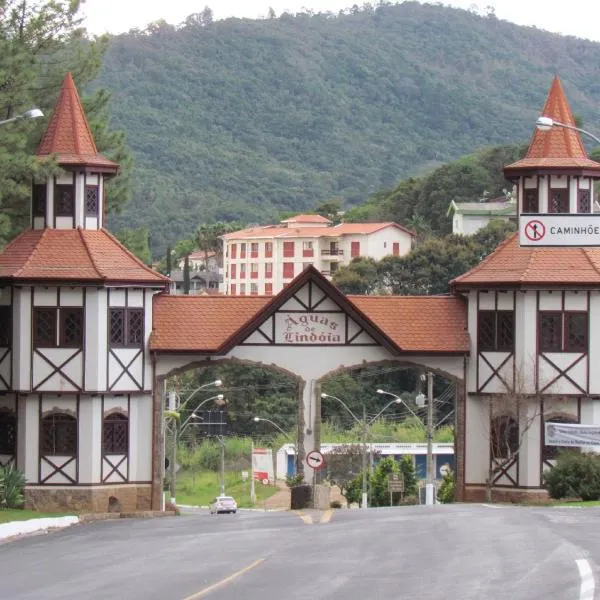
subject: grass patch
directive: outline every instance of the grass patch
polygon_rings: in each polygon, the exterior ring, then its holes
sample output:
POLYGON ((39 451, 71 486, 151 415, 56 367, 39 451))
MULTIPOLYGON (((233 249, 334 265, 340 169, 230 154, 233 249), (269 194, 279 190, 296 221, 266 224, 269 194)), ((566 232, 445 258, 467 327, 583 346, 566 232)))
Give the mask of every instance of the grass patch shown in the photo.
POLYGON ((67 513, 44 513, 32 510, 12 509, 2 509, 0 512, 0 523, 5 523, 15 521, 20 521, 41 518, 52 518, 64 516, 72 516, 77 514, 73 512, 67 513))
MULTIPOLYGON (((183 471, 177 474, 177 492, 176 497, 179 504, 204 506, 209 504, 211 500, 220 493, 220 474, 212 471, 195 472, 189 471, 183 471)), ((239 472, 225 472, 225 494, 234 497, 239 507, 243 508, 262 507, 265 500, 277 492, 277 488, 270 485, 266 486, 256 481, 255 488, 257 502, 253 505, 250 500, 250 494, 251 484, 249 479, 244 481, 239 472)))
POLYGON ((552 504, 553 506, 566 507, 596 507, 600 506, 600 499, 595 501, 565 501, 557 502, 552 504))

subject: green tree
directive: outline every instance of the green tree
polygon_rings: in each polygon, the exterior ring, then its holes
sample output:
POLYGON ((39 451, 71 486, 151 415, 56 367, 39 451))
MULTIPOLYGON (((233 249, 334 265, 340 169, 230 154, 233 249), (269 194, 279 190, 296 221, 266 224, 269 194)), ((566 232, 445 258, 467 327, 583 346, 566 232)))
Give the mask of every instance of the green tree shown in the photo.
POLYGON ((367 295, 376 291, 379 286, 379 276, 377 262, 373 258, 365 257, 355 257, 347 266, 343 266, 336 270, 332 279, 334 284, 345 294, 367 295))
MULTIPOLYGON (((71 71, 80 89, 95 78, 102 64, 102 57, 107 47, 107 38, 87 39, 78 15, 81 3, 77 0, 3 0, 0 5, 0 119, 9 118, 35 105, 39 106, 47 117, 51 114, 60 85, 67 71, 71 71)), ((51 163, 40 165, 33 155, 47 122, 47 118, 29 122, 23 122, 0 128, 0 247, 28 224, 31 177, 57 172, 56 166, 51 163)), ((107 210, 116 210, 126 201, 129 190, 130 157, 124 146, 123 134, 108 130, 108 95, 103 89, 82 98, 99 150, 109 158, 121 161, 121 174, 107 185, 107 210)))
POLYGON ((145 265, 151 265, 152 259, 149 244, 149 233, 147 228, 142 227, 137 229, 124 229, 118 232, 115 237, 129 250, 141 260, 145 265))
POLYGON ((186 256, 184 260, 183 277, 183 293, 187 295, 190 291, 190 275, 189 256, 186 256))
POLYGON ((198 249, 204 252, 205 256, 205 264, 208 264, 208 257, 209 253, 215 253, 219 264, 222 264, 222 246, 221 235, 235 231, 241 228, 240 224, 235 222, 227 223, 220 221, 213 223, 204 223, 199 226, 196 232, 195 244, 198 249))
POLYGON ((166 266, 166 274, 170 276, 170 275, 172 271, 172 252, 173 252, 171 247, 170 244, 167 248, 165 260, 166 266))

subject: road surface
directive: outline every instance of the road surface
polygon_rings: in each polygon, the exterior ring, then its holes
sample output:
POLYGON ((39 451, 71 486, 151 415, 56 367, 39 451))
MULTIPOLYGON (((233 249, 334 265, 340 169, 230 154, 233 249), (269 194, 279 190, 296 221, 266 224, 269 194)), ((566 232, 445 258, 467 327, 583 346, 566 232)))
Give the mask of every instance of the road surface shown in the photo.
POLYGON ((592 600, 600 563, 599 508, 545 508, 475 505, 445 505, 308 513, 241 511, 236 515, 209 516, 206 512, 162 519, 108 521, 73 527, 62 531, 0 544, 0 598, 58 600, 77 599, 212 600, 392 600, 405 599, 450 600, 592 600))

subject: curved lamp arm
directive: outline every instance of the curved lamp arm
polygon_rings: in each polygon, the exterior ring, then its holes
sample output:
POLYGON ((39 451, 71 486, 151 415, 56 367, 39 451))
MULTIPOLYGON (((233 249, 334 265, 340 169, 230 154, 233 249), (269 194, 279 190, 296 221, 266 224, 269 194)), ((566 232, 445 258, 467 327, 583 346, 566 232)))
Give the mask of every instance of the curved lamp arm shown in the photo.
POLYGON ((356 416, 353 412, 346 404, 346 403, 339 398, 325 393, 321 393, 321 398, 325 399, 326 398, 331 398, 339 402, 360 426, 364 422, 356 416))
POLYGON ((559 127, 579 132, 591 138, 600 144, 600 138, 599 138, 590 132, 581 128, 556 121, 549 117, 544 116, 540 116, 536 122, 536 126, 538 130, 543 131, 548 131, 555 127, 559 127))

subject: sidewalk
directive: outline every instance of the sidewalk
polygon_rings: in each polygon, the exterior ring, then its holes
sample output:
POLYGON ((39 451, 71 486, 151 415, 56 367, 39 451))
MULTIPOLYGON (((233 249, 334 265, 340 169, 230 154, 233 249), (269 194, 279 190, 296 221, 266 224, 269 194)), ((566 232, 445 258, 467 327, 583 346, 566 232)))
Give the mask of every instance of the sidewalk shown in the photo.
POLYGON ((32 519, 21 521, 14 521, 0 524, 0 541, 2 541, 17 536, 67 527, 79 523, 79 516, 64 516, 62 517, 56 517, 32 519))

